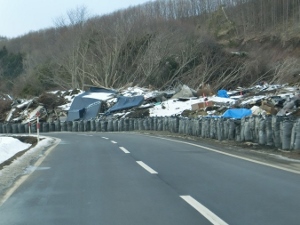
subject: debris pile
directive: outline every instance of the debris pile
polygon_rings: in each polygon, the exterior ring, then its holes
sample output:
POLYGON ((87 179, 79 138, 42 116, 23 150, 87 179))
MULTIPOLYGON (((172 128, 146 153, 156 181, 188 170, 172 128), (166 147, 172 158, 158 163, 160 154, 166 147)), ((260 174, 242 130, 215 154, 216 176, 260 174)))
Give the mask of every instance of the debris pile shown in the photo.
POLYGON ((269 85, 265 83, 263 84, 248 88, 238 88, 234 90, 228 90, 222 89, 214 93, 209 85, 204 85, 200 90, 194 90, 185 85, 179 85, 170 90, 159 91, 150 88, 132 87, 127 87, 123 89, 117 90, 93 87, 86 91, 79 90, 61 91, 46 93, 32 99, 13 99, 7 96, 2 96, 0 101, 0 122, 5 123, 23 123, 34 122, 39 115, 40 121, 51 122, 58 120, 63 121, 72 121, 111 118, 126 118, 163 117, 178 116, 192 118, 196 118, 206 116, 232 118, 239 119, 251 115, 257 115, 296 116, 300 116, 300 93, 299 88, 287 85, 269 85))

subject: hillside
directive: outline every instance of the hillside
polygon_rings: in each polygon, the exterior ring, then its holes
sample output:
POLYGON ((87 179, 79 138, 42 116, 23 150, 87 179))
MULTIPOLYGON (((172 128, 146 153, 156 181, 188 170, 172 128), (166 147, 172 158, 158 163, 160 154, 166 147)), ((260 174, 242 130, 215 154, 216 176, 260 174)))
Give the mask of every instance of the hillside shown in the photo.
POLYGON ((91 86, 111 88, 119 88, 128 85, 132 86, 136 85, 164 90, 168 89, 181 83, 197 90, 208 83, 214 92, 221 88, 234 89, 239 86, 246 87, 263 82, 296 85, 300 82, 300 68, 299 64, 300 44, 299 26, 300 22, 300 0, 225 0, 221 3, 217 0, 160 0, 118 11, 105 16, 88 18, 85 8, 78 8, 68 15, 69 22, 57 22, 56 27, 29 33, 18 38, 8 39, 3 36, 0 40, 0 92, 9 93, 15 96, 37 96, 47 90, 57 89, 66 90, 78 88, 84 90, 91 86))

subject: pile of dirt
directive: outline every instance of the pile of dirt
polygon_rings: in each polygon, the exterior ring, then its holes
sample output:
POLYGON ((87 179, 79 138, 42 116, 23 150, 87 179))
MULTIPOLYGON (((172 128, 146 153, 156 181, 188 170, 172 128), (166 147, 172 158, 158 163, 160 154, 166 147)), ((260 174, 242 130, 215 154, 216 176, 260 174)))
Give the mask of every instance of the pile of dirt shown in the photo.
POLYGON ((21 141, 22 142, 27 143, 32 145, 33 148, 37 143, 37 138, 32 136, 15 136, 13 137, 21 141))

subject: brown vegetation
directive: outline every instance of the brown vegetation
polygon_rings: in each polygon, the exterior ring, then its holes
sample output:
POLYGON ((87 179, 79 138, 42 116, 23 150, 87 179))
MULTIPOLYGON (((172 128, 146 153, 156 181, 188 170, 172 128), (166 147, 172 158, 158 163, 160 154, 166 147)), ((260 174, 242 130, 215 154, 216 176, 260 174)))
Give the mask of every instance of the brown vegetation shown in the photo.
POLYGON ((11 109, 12 101, 10 100, 6 100, 0 99, 0 121, 4 121, 6 116, 7 116, 7 112, 11 109))
POLYGON ((166 89, 178 83, 184 83, 193 88, 199 89, 203 83, 209 84, 215 90, 222 88, 230 89, 239 86, 248 86, 264 81, 272 83, 286 83, 297 84, 300 80, 300 68, 299 64, 300 44, 299 28, 300 18, 300 0, 160 0, 133 7, 100 17, 88 18, 87 10, 83 7, 67 12, 67 20, 58 19, 55 28, 33 32, 18 38, 0 40, 0 47, 5 47, 10 53, 23 55, 23 73, 17 77, 3 77, 3 68, 0 68, 0 80, 3 87, 8 85, 15 95, 37 95, 46 90, 59 89, 65 90, 77 88, 84 89, 89 86, 110 87, 118 88, 130 83, 141 86, 152 86, 158 89, 166 89))
POLYGON ((52 110, 59 106, 66 104, 66 100, 60 95, 58 95, 50 93, 43 93, 43 94, 39 96, 38 101, 41 104, 48 110, 52 110))

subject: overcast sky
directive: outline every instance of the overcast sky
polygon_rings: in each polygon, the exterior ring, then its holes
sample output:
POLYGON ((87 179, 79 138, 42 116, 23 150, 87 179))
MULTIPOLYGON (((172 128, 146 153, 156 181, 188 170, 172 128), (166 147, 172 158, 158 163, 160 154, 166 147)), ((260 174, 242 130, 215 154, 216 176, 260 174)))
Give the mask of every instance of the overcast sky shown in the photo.
POLYGON ((82 6, 86 7, 90 15, 101 15, 110 13, 120 9, 123 9, 145 3, 152 0, 0 0, 0 36, 11 38, 25 34, 32 31, 49 28, 55 26, 55 19, 66 16, 67 11, 75 9, 82 6))

